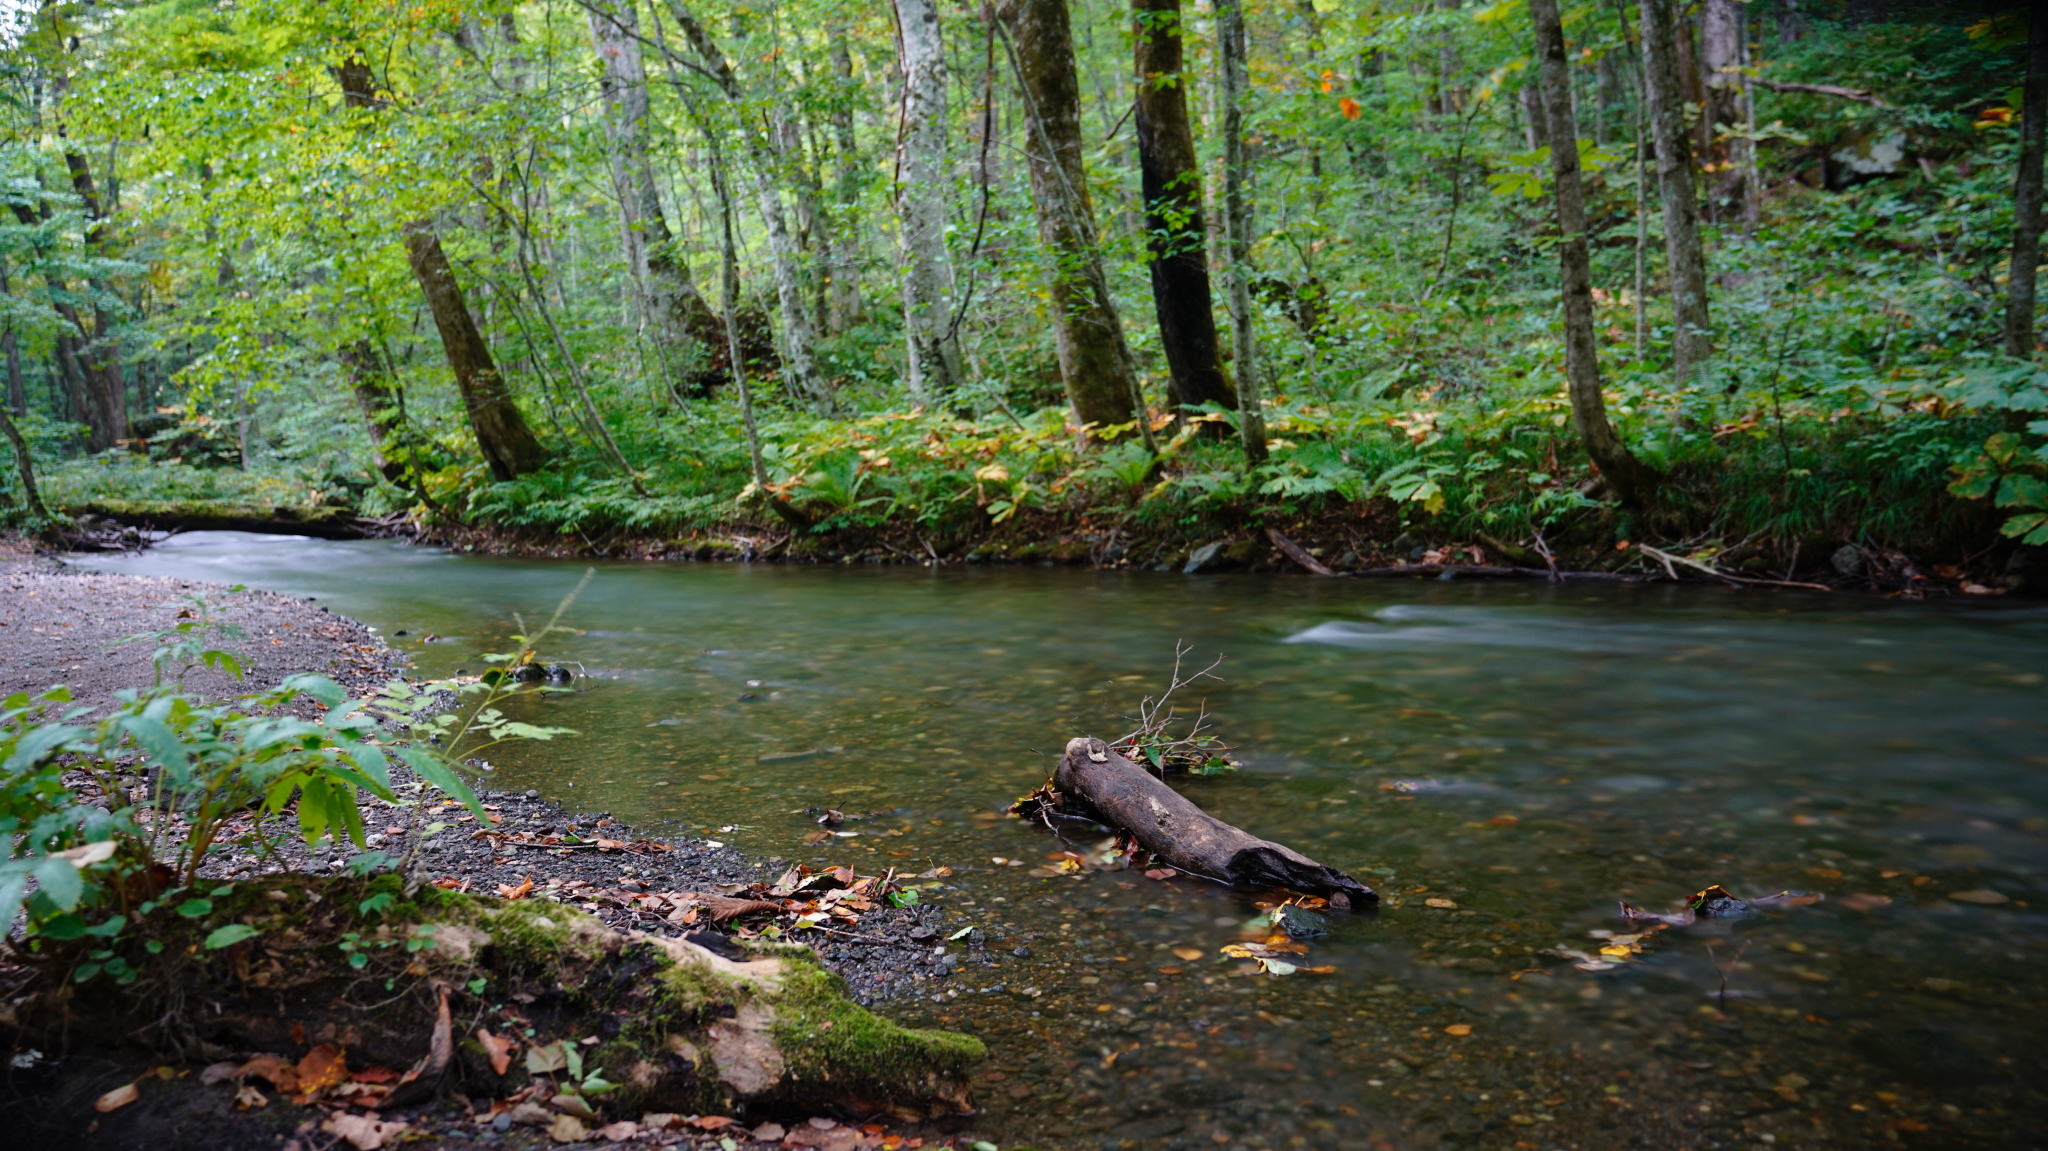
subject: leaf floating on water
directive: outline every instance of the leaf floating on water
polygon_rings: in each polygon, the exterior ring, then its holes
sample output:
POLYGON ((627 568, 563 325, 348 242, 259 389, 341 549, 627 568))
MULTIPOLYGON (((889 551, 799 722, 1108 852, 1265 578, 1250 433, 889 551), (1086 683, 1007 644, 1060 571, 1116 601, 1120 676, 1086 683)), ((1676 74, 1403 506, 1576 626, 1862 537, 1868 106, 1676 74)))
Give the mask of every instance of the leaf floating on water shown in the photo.
POLYGON ((1174 947, 1171 953, 1185 962, 1195 962, 1200 960, 1204 954, 1199 948, 1185 947, 1174 947))
POLYGON ((1892 901, 1890 897, 1874 894, 1858 892, 1839 897, 1836 902, 1852 911, 1870 911, 1889 905, 1892 901))
POLYGON ((1463 1023, 1447 1025, 1443 1030, 1445 1034, 1456 1036, 1469 1036, 1473 1030, 1472 1025, 1463 1023))
POLYGON ((1457 909, 1458 905, 1454 900, 1438 897, 1430 897, 1424 900, 1426 906, 1439 909, 1457 909))
POLYGON ((1144 871, 1145 878, 1156 880, 1163 880, 1175 877, 1180 873, 1175 869, 1170 868, 1155 868, 1144 871))
POLYGON ((1989 906, 2010 902, 2010 897, 1994 890, 1980 888, 1949 893, 1948 898, 1953 901, 1989 906))

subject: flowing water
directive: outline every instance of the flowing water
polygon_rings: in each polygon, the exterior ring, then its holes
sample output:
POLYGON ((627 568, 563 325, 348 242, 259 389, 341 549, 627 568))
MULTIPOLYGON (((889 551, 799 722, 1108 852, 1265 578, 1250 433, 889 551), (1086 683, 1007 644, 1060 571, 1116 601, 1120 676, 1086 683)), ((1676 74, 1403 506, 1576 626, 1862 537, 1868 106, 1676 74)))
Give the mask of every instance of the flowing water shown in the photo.
MULTIPOLYGON (((503 757, 493 782, 799 862, 955 869, 939 901, 982 934, 995 966, 967 963, 943 995, 882 1010, 988 1039, 976 1132, 1004 1146, 1219 1149, 1475 1147, 2043 1146, 2044 864, 2048 864, 2048 608, 2020 603, 1922 603, 1649 586, 1595 588, 1078 571, 602 563, 544 654, 585 668, 578 691, 525 706, 581 735, 503 757), (1196 690, 1243 769, 1175 784, 1213 814, 1358 874, 1387 897, 1377 915, 1336 915, 1301 964, 1336 970, 1274 977, 1217 955, 1257 910, 1251 896, 1128 872, 1047 873, 1060 842, 997 812, 1041 780, 1072 734, 1121 735, 1142 697, 1163 688, 1178 642, 1224 678, 1196 690), (1821 891, 1826 901, 1650 935, 1638 955, 1601 957, 1621 899, 1660 912, 1717 882, 1738 895, 1821 891), (824 807, 847 811, 846 835, 806 845, 824 807)), ((468 667, 550 613, 585 565, 462 557, 398 544, 191 533, 133 558, 81 557, 83 566, 249 585, 309 597, 378 628, 430 675, 468 667)))

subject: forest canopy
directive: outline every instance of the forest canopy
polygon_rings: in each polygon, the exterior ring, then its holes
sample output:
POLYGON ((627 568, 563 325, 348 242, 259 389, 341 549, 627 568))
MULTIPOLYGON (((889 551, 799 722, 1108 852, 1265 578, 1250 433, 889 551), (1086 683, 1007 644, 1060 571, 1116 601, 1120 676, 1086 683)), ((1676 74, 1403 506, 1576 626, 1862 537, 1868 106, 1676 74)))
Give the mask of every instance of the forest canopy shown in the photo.
POLYGON ((1 514, 28 525, 86 513, 174 520, 196 508, 289 509, 585 547, 787 529, 793 553, 930 555, 1076 546, 1097 561, 1176 562, 1192 544, 1284 525, 1332 567, 1472 541, 1498 558, 1553 544, 1602 555, 1630 536, 1673 540, 1751 571, 1790 572, 1849 545, 1986 564, 2016 587, 2024 546, 2048 543, 2048 394, 2032 301, 2039 250, 2044 18, 2020 6, 1783 0, 1406 1, 1182 0, 466 2, 176 1, 12 7, 0 104, 0 281, 11 441, 1 514))

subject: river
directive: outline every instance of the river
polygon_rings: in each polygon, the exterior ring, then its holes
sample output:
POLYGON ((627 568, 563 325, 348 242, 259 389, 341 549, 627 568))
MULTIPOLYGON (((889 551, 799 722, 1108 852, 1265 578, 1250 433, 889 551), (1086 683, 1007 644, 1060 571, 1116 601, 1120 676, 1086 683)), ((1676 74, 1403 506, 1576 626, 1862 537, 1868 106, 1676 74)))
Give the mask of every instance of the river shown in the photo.
MULTIPOLYGON (((952 994, 880 1010, 983 1035, 992 1048, 976 1130, 1003 1146, 1230 1149, 1472 1147, 2039 1146, 2044 1138, 2044 865, 2048 860, 2048 606, 1986 601, 1920 603, 1655 585, 1590 587, 993 568, 602 563, 542 652, 583 667, 577 690, 524 706, 580 735, 502 756, 491 782, 794 861, 955 870, 940 902, 983 932, 998 966, 967 965, 952 994), (1058 872, 1059 842, 998 812, 1041 781, 1072 734, 1121 735, 1144 696, 1163 688, 1178 643, 1223 678, 1193 689, 1242 769, 1175 784, 1215 815, 1355 873, 1387 897, 1379 914, 1335 916, 1299 964, 1336 970, 1275 977, 1218 956, 1257 911, 1253 896, 1127 872, 1058 872), (1711 883, 1750 897, 1791 889, 1826 900, 1650 935, 1627 955, 1618 901, 1664 912, 1711 883), (805 844, 827 806, 850 816, 828 841, 805 844)), ((404 545, 192 532, 132 557, 75 557, 81 567, 234 583, 308 597, 375 627, 428 674, 482 669, 477 657, 547 618, 587 565, 462 556, 404 545)))

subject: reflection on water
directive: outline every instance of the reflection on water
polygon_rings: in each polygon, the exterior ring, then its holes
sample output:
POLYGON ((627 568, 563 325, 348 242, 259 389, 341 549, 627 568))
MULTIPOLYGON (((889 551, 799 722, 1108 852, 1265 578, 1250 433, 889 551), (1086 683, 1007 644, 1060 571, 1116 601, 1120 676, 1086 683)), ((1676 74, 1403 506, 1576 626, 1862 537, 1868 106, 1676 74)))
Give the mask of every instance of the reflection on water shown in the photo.
MULTIPOLYGON (((664 820, 790 860, 957 870, 947 904, 982 930, 993 966, 972 964, 943 998, 893 1010, 983 1033, 994 1050, 978 1129, 1006 1145, 1190 1148, 1723 1146, 2040 1141, 2043 864, 2048 864, 2048 611, 1997 604, 1918 605, 1699 589, 1415 583, 987 569, 925 571, 605 563, 544 654, 588 668, 581 691, 528 703, 535 716, 583 733, 497 763, 499 787, 532 787, 648 825, 664 820), (1062 845, 994 812, 1039 781, 1071 734, 1118 734, 1143 693, 1161 688, 1176 639, 1228 658, 1207 700, 1243 771, 1177 784, 1216 815, 1357 873, 1388 896, 1378 917, 1337 918, 1309 960, 1338 972, 1273 979, 1213 958, 1254 909, 1242 895, 1124 873, 1044 878, 990 859, 1039 859, 1062 845), (1711 882, 1754 896, 1789 888, 1828 892, 1822 905, 1664 933, 1610 971, 1581 971, 1555 952, 1597 955, 1621 899, 1660 910, 1711 882), (845 809, 854 835, 807 847, 808 808, 845 809)), ((378 627, 430 674, 468 667, 575 585, 581 564, 469 559, 401 546, 192 533, 142 557, 81 559, 98 568, 237 582, 307 596, 378 627)))

